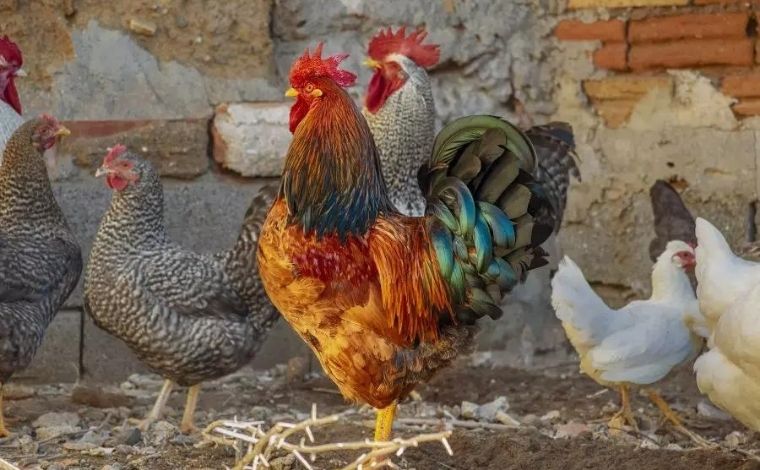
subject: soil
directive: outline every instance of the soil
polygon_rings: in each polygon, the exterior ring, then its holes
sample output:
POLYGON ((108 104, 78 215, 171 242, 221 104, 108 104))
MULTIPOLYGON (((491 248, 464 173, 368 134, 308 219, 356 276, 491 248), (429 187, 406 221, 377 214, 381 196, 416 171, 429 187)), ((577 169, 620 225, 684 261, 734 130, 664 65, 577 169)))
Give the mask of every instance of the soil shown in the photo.
MULTIPOLYGON (((700 396, 688 371, 681 371, 658 387, 662 395, 683 418, 689 428, 721 446, 721 450, 700 450, 660 420, 657 410, 642 393, 633 395, 641 432, 610 430, 605 423, 616 409, 618 397, 575 371, 576 365, 533 371, 469 366, 463 362, 418 389, 420 396, 402 403, 399 418, 453 416, 465 421, 462 401, 485 404, 503 396, 509 401, 507 414, 522 423, 518 428, 493 430, 455 428, 449 442, 455 455, 449 456, 442 445, 430 442, 406 451, 395 463, 405 469, 641 469, 695 470, 706 469, 760 469, 760 462, 750 455, 760 444, 744 426, 717 413, 705 411, 705 399, 700 396)), ((140 442, 117 446, 113 440, 120 430, 129 429, 127 418, 145 416, 161 382, 157 377, 135 376, 115 390, 76 387, 72 396, 72 385, 23 386, 25 398, 5 402, 9 426, 16 435, 0 440, 0 455, 20 468, 63 469, 217 469, 233 466, 236 456, 232 448, 216 445, 200 445, 204 438, 198 433, 186 437, 175 430, 183 408, 184 393, 173 393, 166 420, 140 436, 140 442), (74 412, 81 420, 75 431, 53 438, 40 439, 39 416, 53 412, 74 412), (88 428, 110 439, 85 449, 71 448, 88 428)), ((304 420, 315 402, 320 416, 350 409, 327 378, 308 373, 306 378, 283 367, 265 373, 245 371, 216 383, 205 384, 196 417, 199 427, 219 418, 264 419, 269 422, 304 420)), ((337 424, 314 430, 318 443, 361 440, 372 436, 370 410, 361 410, 337 424)), ((359 454, 343 452, 319 457, 313 468, 340 468, 354 460, 359 454)), ((394 433, 403 437, 441 430, 441 425, 420 429, 402 423, 394 433)), ((280 469, 302 468, 297 462, 274 465, 280 469)))

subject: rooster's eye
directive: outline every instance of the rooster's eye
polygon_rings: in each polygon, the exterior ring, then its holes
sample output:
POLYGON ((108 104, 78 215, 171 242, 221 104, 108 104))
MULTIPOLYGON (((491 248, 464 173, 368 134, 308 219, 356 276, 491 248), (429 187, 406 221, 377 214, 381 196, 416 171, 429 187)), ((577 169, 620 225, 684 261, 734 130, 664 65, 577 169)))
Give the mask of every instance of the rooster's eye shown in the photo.
POLYGON ((311 93, 314 89, 314 85, 308 82, 304 88, 304 89, 306 93, 311 93))

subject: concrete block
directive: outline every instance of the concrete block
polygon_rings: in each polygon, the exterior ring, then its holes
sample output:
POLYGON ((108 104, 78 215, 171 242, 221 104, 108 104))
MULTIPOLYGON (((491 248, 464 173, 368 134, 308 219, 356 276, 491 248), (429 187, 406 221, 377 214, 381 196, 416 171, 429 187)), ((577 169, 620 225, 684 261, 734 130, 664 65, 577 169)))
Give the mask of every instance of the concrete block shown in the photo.
POLYGON ((226 168, 245 176, 256 176, 275 177, 281 174, 286 152, 292 137, 289 131, 289 112, 292 103, 240 103, 218 106, 212 127, 214 159, 226 168))

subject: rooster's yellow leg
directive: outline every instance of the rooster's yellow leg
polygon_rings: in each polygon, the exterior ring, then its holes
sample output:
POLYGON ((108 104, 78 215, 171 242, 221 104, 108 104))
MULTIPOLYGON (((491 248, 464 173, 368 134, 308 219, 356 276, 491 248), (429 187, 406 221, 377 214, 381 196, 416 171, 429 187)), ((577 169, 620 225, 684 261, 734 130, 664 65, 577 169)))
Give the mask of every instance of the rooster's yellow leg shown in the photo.
POLYGON ((653 390, 649 390, 648 393, 649 398, 658 408, 663 415, 675 428, 677 430, 691 439, 696 444, 701 447, 708 448, 715 448, 716 444, 710 442, 703 437, 686 428, 676 412, 672 410, 665 400, 661 397, 657 391, 653 390))
POLYGON ((194 414, 197 404, 200 391, 200 384, 197 384, 189 387, 187 394, 187 399, 185 408, 180 426, 180 431, 185 434, 190 434, 196 430, 194 423, 194 414))
POLYGON ((395 401, 385 408, 377 410, 375 433, 374 435, 375 441, 389 441, 392 433, 392 426, 395 416, 397 405, 395 401))
POLYGON ((638 425, 630 404, 630 393, 628 385, 619 385, 619 391, 621 399, 621 408, 613 417, 608 424, 612 428, 618 428, 621 421, 632 427, 633 429, 638 431, 638 425))
POLYGON ((138 427, 143 431, 147 430, 153 422, 157 421, 161 416, 164 408, 168 400, 174 384, 171 380, 166 379, 152 409, 146 418, 140 422, 138 427))
POLYGON ((9 436, 10 433, 5 426, 3 410, 3 385, 4 384, 0 383, 0 438, 9 436))

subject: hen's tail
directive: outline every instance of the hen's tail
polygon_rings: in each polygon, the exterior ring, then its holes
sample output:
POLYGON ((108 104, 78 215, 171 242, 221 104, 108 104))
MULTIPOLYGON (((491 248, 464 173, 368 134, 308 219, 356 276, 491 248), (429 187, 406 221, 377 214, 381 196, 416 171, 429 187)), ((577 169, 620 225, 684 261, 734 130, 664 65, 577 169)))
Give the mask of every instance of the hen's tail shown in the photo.
POLYGON ((695 233, 695 219, 684 203, 679 194, 668 182, 658 179, 650 189, 650 197, 654 219, 654 228, 656 236, 650 243, 649 251, 651 260, 655 262, 666 246, 669 241, 678 240, 693 244, 697 241, 695 233))
POLYGON ((258 270, 257 261, 257 251, 260 232, 265 221, 268 211, 277 195, 277 185, 268 185, 261 188, 252 201, 246 213, 236 242, 232 249, 220 254, 225 267, 225 271, 238 292, 241 296, 252 309, 254 313, 250 318, 255 328, 263 334, 269 327, 278 317, 277 311, 271 303, 265 293, 258 270))
POLYGON ((497 319, 502 313, 500 306, 502 296, 527 276, 528 271, 546 264, 546 252, 539 247, 552 232, 553 220, 546 225, 534 219, 550 204, 532 175, 536 166, 536 153, 529 139, 516 127, 499 118, 490 116, 468 116, 449 124, 437 136, 430 161, 420 169, 419 178, 421 190, 426 196, 430 235, 443 277, 449 284, 458 320, 470 324, 485 314, 497 319))
POLYGON ((566 205, 567 195, 571 175, 580 182, 581 176, 576 161, 575 142, 572 128, 568 123, 560 122, 552 122, 547 124, 533 127, 527 130, 526 134, 535 148, 537 156, 537 166, 534 174, 540 189, 544 191, 544 196, 550 203, 546 208, 546 212, 537 214, 537 221, 549 225, 553 224, 553 229, 555 233, 559 232, 566 205))
POLYGON ((562 322, 568 337, 575 348, 580 352, 600 343, 606 334, 606 325, 611 319, 611 310, 593 290, 586 280, 581 270, 569 257, 565 256, 552 280, 552 290, 551 301, 557 317, 562 322))

